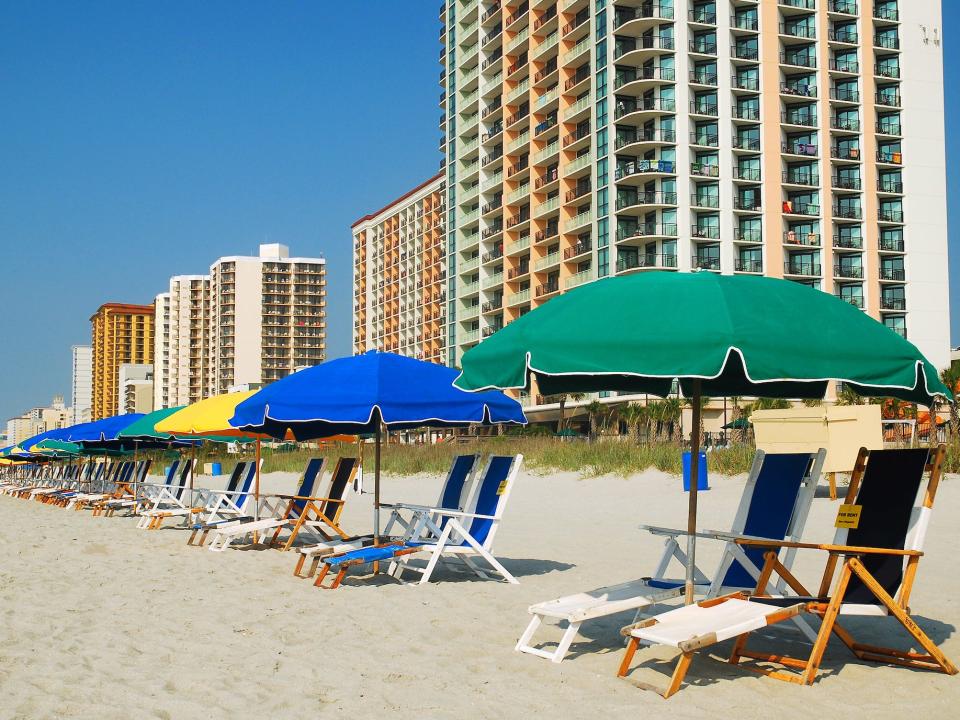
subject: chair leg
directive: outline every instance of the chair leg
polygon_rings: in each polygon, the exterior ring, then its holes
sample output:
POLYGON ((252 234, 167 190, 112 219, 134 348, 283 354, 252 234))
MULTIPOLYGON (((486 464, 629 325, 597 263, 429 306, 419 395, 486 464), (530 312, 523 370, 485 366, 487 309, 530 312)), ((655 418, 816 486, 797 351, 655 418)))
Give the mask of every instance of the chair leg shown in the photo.
POLYGON ((555 651, 551 661, 558 664, 563 660, 578 632, 581 623, 576 623, 570 622, 567 627, 555 651))
POLYGON ((526 628, 519 639, 515 647, 515 651, 523 652, 525 648, 530 647, 530 641, 542 622, 542 619, 540 615, 534 614, 526 628))
POLYGON ((626 676, 635 654, 639 646, 639 639, 635 637, 630 637, 626 647, 624 656, 617 673, 617 676, 622 678, 626 676))

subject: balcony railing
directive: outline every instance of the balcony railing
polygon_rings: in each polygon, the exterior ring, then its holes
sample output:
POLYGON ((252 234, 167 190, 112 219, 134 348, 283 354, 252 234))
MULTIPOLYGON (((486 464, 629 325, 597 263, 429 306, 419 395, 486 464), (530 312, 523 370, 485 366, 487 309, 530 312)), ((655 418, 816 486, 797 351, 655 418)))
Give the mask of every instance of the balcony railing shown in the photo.
POLYGON ((879 270, 879 276, 881 280, 900 281, 905 281, 905 270, 901 268, 880 267, 879 270))
POLYGON ((784 265, 784 274, 806 276, 821 276, 821 267, 818 263, 805 262, 787 261, 784 265))
POLYGON ((743 272, 758 273, 762 273, 762 261, 753 259, 744 259, 736 258, 734 267, 735 271, 743 272))
POLYGON ((834 267, 834 276, 839 278, 852 279, 863 279, 863 267, 861 266, 836 264, 834 267))
POLYGON ((617 271, 620 272, 632 269, 641 268, 677 268, 677 256, 674 254, 661 254, 643 253, 635 256, 629 255, 618 258, 617 263, 617 271))

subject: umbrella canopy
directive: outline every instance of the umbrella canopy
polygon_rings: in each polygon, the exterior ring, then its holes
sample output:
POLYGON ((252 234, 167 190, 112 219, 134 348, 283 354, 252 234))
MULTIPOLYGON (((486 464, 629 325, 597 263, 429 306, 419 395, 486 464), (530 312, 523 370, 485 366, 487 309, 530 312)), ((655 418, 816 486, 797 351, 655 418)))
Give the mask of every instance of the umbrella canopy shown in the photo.
POLYGON ((154 428, 156 432, 176 435, 200 437, 225 441, 233 441, 243 438, 253 438, 257 434, 240 430, 230 423, 230 419, 233 415, 238 404, 253 395, 256 391, 246 391, 213 396, 180 408, 155 423, 154 428))
POLYGON ((269 385, 238 405, 231 422, 236 427, 263 432, 282 439, 288 431, 299 441, 345 433, 361 434, 377 432, 381 423, 391 429, 409 429, 423 427, 460 427, 472 424, 526 424, 520 404, 499 392, 467 393, 452 386, 458 372, 451 368, 390 353, 371 351, 361 355, 333 360, 302 370, 269 385))
MULTIPOLYGON (((747 395, 788 398, 823 398, 830 380, 842 380, 864 396, 891 396, 928 405, 939 395, 951 397, 935 369, 916 347, 885 326, 835 296, 785 280, 751 276, 731 276, 708 272, 686 273, 650 272, 604 279, 581 286, 522 316, 464 354, 457 386, 469 390, 528 387, 533 377, 543 394, 616 390, 667 396, 675 379, 692 402, 691 478, 697 477, 702 396, 747 395)), ((698 484, 690 483, 687 533, 686 601, 693 602, 698 484)))
POLYGON ((709 272, 688 273, 650 272, 598 280, 570 291, 516 320, 465 354, 457 386, 468 390, 526 387, 534 375, 543 394, 616 390, 667 396, 674 379, 678 379, 685 395, 693 396, 693 381, 699 380, 705 396, 744 395, 789 398, 823 398, 829 380, 842 380, 863 396, 891 396, 929 406, 936 395, 951 397, 935 369, 914 345, 861 311, 830 294, 784 280, 751 276, 727 276, 709 272))
POLYGON ((120 432, 136 421, 143 417, 144 413, 130 413, 114 416, 91 422, 75 425, 56 435, 55 439, 64 440, 75 443, 82 443, 87 446, 118 441, 120 432))
POLYGON ((747 429, 750 427, 750 423, 748 419, 743 417, 739 417, 721 426, 724 429, 747 429))
POLYGON ((361 355, 334 360, 299 371, 267 386, 237 406, 232 424, 241 428, 263 432, 282 439, 289 433, 299 440, 327 437, 344 433, 375 434, 374 539, 379 541, 380 467, 381 428, 408 429, 423 427, 456 427, 472 424, 527 423, 520 404, 499 392, 467 393, 452 386, 457 370, 391 353, 371 351, 361 355))

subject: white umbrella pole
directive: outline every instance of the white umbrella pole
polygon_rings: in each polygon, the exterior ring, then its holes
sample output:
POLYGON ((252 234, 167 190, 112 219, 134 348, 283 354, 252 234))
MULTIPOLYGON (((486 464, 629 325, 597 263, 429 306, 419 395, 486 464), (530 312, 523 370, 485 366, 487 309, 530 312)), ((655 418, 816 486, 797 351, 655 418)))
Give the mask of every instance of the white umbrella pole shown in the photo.
POLYGON ((375 477, 374 500, 374 509, 375 513, 374 522, 374 544, 380 544, 380 488, 381 456, 381 419, 378 411, 377 418, 377 425, 375 435, 375 477))
POLYGON ((685 603, 691 605, 694 601, 694 580, 697 513, 699 465, 700 433, 702 405, 701 386, 701 381, 697 378, 693 381, 692 404, 691 451, 688 509, 687 538, 687 559, 685 583, 685 603))
MULTIPOLYGON (((254 515, 255 523, 259 521, 260 485, 261 444, 261 439, 258 435, 256 439, 255 460, 255 504, 254 515)), ((258 542, 258 532, 254 530, 253 537, 253 542, 256 546, 258 542)))

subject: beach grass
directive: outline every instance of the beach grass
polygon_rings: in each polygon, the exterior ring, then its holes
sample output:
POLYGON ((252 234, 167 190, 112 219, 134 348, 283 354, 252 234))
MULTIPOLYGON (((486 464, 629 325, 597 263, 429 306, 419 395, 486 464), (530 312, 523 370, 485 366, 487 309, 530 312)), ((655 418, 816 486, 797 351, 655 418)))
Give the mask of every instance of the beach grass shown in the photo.
MULTIPOLYGON (((437 475, 447 472, 454 454, 477 453, 509 455, 523 453, 526 468, 539 473, 574 472, 584 477, 594 477, 607 474, 626 476, 652 468, 679 476, 682 468, 681 448, 675 443, 639 443, 625 438, 611 439, 562 441, 549 437, 490 436, 437 444, 385 444, 382 449, 382 467, 385 475, 408 476, 424 473, 437 475)), ((358 455, 357 444, 337 443, 318 448, 275 449, 266 447, 262 451, 264 472, 301 472, 309 458, 320 456, 336 457, 358 455)), ((713 451, 707 454, 709 472, 724 475, 734 475, 749 471, 755 449, 750 443, 713 451)), ((220 462, 227 468, 240 459, 253 459, 252 449, 247 447, 242 454, 227 454, 221 446, 211 445, 198 454, 199 463, 220 462)), ((374 449, 370 442, 362 447, 367 468, 371 468, 374 449)))

